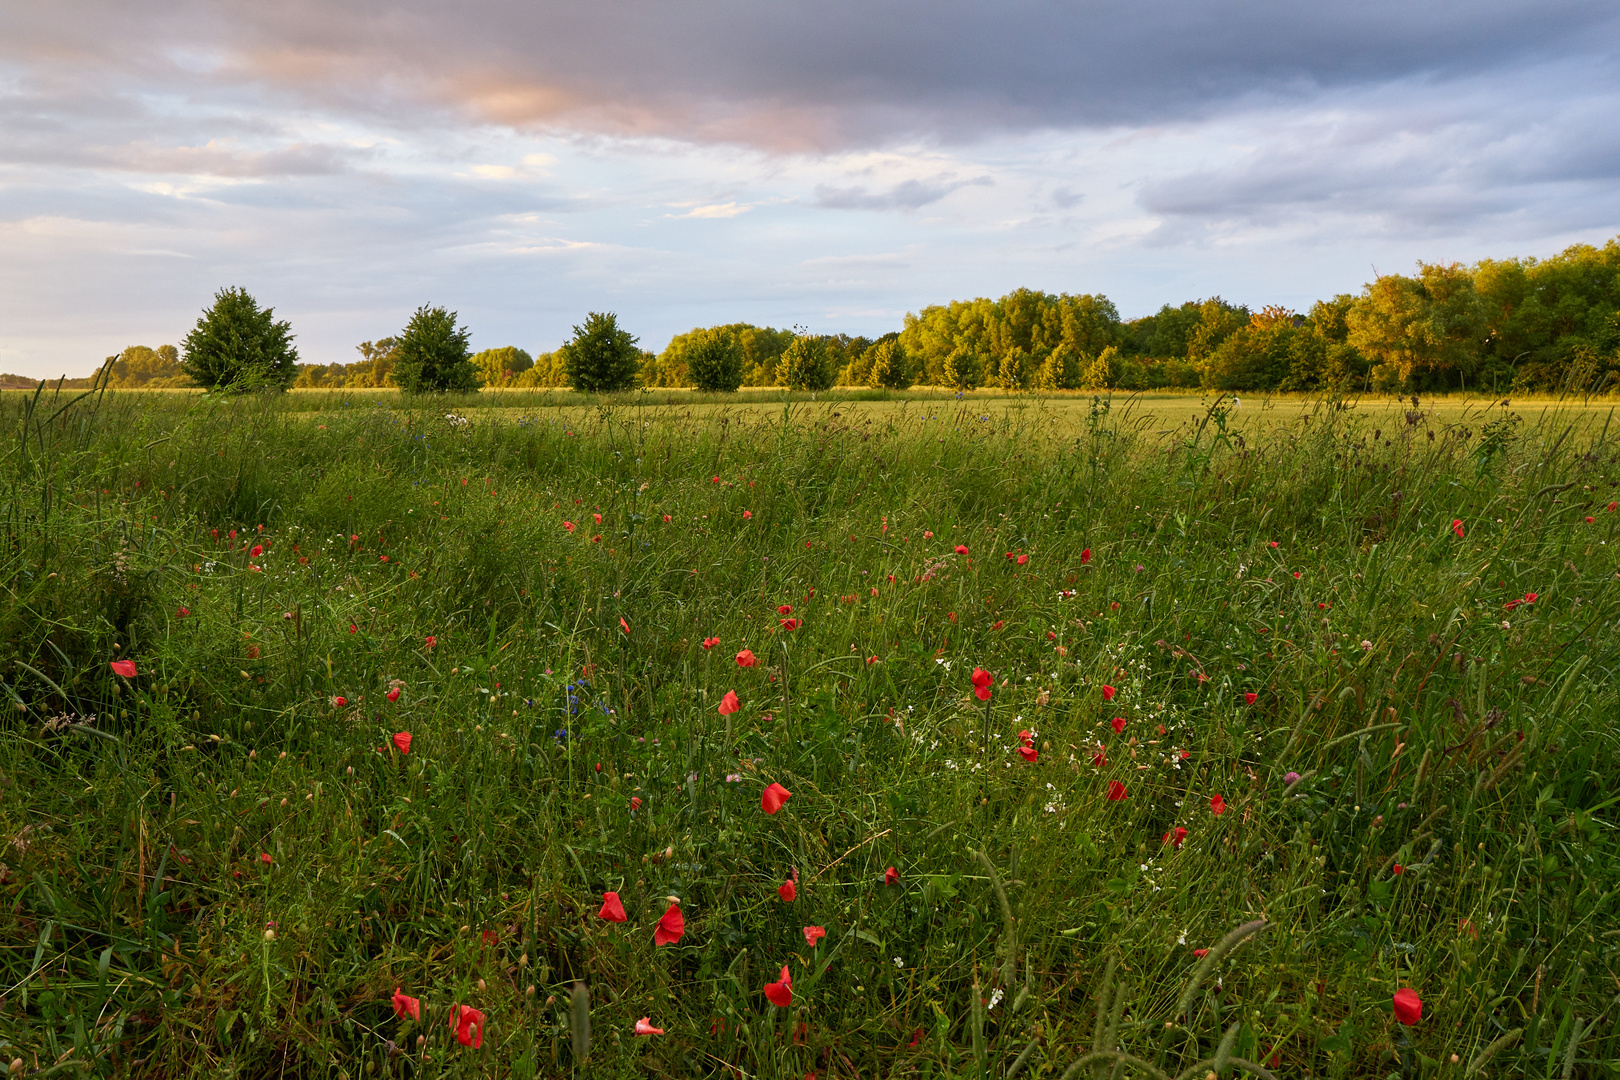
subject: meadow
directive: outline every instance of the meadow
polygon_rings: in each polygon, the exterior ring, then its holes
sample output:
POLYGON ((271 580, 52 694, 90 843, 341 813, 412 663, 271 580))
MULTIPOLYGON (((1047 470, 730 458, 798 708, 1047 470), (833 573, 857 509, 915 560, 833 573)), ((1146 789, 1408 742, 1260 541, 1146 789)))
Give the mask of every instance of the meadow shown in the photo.
POLYGON ((1620 435, 1595 403, 885 394, 582 397, 510 392, 419 402, 363 391, 230 399, 191 393, 0 395, 5 546, 0 551, 0 1064, 12 1075, 320 1077, 789 1077, 1620 1076, 1616 693, 1620 435))

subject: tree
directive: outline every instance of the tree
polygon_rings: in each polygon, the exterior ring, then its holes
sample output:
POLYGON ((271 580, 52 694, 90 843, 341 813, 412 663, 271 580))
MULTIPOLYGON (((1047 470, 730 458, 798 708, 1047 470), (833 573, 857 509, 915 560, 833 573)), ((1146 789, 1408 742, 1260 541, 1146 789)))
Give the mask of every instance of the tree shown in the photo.
POLYGON ((231 287, 216 292, 214 305, 203 313, 193 330, 183 339, 180 367, 193 384, 213 390, 285 390, 297 376, 298 353, 293 345, 289 322, 273 320, 273 309, 261 309, 246 289, 231 287))
POLYGON ((1445 385, 1453 371, 1463 380, 1477 370, 1487 329, 1485 311, 1469 271, 1457 264, 1420 264, 1418 278, 1384 274, 1366 286, 1362 296, 1347 313, 1348 343, 1383 366, 1379 378, 1406 388, 1426 388, 1433 384, 1445 385))
POLYGON ((744 356, 742 347, 736 336, 724 328, 713 328, 699 332, 687 345, 685 351, 688 378, 693 386, 702 391, 734 393, 740 386, 743 378, 744 356))
POLYGON ((977 386, 981 371, 981 363, 978 353, 969 345, 964 343, 949 352, 941 366, 941 381, 947 386, 962 391, 971 390, 977 386))
POLYGON ((642 354, 636 346, 637 338, 619 327, 614 313, 589 312, 583 326, 573 326, 574 337, 560 349, 570 384, 575 391, 585 393, 601 393, 622 391, 634 388, 642 354))
POLYGON ((832 367, 826 342, 822 337, 801 332, 784 352, 777 367, 780 384, 790 388, 819 392, 832 388, 835 373, 832 367))
POLYGON ((520 375, 534 366, 534 359, 524 349, 511 346, 480 351, 471 358, 484 386, 508 386, 520 375))
POLYGON ((418 308, 399 337, 394 349, 393 379, 408 394, 476 391, 479 387, 478 371, 471 361, 468 330, 458 325, 457 314, 443 308, 424 305, 418 308))
POLYGON ((114 388, 163 388, 187 386, 189 382, 180 365, 178 349, 171 345, 162 345, 155 350, 144 346, 129 346, 119 355, 110 372, 108 385, 114 388))
POLYGON ((873 345, 867 354, 870 358, 870 366, 867 375, 867 384, 872 387, 905 390, 913 384, 914 378, 911 360, 897 334, 886 336, 873 345))

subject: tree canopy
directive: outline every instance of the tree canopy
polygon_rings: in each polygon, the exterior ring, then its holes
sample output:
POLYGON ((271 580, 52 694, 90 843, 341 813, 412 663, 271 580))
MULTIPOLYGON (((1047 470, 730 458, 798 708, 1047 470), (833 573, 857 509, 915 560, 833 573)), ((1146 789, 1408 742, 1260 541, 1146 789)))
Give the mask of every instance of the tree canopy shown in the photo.
POLYGON ((262 308, 244 288, 230 287, 216 292, 214 305, 206 310, 181 343, 180 368, 193 384, 213 390, 285 390, 297 376, 298 353, 292 342, 290 323, 274 320, 272 308, 262 308))

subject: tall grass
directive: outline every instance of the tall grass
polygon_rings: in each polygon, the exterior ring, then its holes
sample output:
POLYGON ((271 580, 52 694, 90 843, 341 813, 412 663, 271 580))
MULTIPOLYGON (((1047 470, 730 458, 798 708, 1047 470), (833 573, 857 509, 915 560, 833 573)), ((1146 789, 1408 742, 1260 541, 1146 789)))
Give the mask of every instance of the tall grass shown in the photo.
POLYGON ((130 394, 53 399, 5 397, 0 698, 0 1056, 31 1070, 146 1076, 1023 1075, 1464 1075, 1471 1063, 1501 1075, 1612 1075, 1615 1058, 1616 554, 1616 434, 1605 424, 1494 414, 1443 426, 1421 408, 1371 421, 1328 401, 1257 434, 1233 431, 1223 403, 1167 433, 1099 400, 1076 429, 1045 412, 945 399, 867 415, 858 403, 783 403, 779 413, 692 419, 680 407, 622 403, 566 415, 130 394), (456 1041, 454 1005, 485 1015, 480 1049, 456 1041), (1422 995, 1423 1020, 1407 1029, 1390 1014, 1397 987, 1422 995), (686 918, 679 943, 652 944, 672 896, 686 918), (761 993, 787 965, 794 1001, 781 1009, 761 993), (421 1021, 396 1016, 394 990, 421 1000, 421 1021), (794 794, 774 816, 760 802, 773 781, 794 794), (597 916, 610 889, 629 913, 622 925, 597 916), (972 693, 975 667, 995 675, 988 704, 972 693), (667 1034, 633 1037, 642 1016, 667 1034))

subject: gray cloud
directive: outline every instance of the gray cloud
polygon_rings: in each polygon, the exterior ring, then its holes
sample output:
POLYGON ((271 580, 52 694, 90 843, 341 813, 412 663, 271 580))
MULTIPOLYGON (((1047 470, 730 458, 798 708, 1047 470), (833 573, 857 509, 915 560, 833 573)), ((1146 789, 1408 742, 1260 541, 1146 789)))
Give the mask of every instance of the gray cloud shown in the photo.
POLYGON ((827 209, 848 210, 915 210, 935 202, 966 186, 990 186, 994 183, 987 175, 967 180, 957 180, 946 177, 938 177, 931 181, 907 180, 882 191, 873 191, 864 186, 842 187, 822 184, 814 188, 814 205, 827 209))

